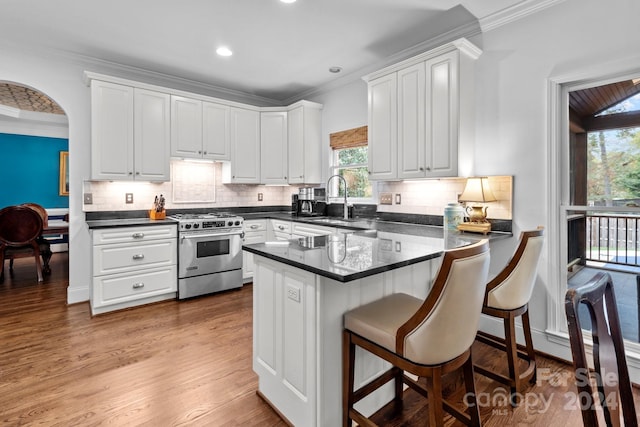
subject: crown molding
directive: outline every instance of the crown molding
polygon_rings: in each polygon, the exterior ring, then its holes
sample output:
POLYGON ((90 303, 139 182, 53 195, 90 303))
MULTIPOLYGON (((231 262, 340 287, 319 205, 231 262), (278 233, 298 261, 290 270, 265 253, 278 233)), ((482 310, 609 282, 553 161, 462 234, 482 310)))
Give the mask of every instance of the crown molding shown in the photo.
POLYGON ((487 32, 502 26, 516 21, 565 1, 566 0, 526 0, 514 5, 506 8, 480 19, 479 21, 482 32, 487 32))

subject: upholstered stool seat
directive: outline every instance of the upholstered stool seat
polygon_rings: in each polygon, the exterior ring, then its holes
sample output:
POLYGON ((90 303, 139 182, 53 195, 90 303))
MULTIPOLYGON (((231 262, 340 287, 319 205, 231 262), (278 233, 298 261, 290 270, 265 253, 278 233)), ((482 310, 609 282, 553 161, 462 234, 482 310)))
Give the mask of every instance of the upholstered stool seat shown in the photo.
POLYGON ((471 246, 445 252, 442 264, 426 300, 422 300, 403 293, 392 294, 347 312, 344 316, 343 347, 343 426, 350 426, 353 419, 360 425, 375 425, 354 408, 354 404, 391 380, 395 381, 395 402, 402 401, 403 383, 429 399, 429 418, 431 426, 443 426, 444 409, 464 424, 480 426, 479 410, 475 400, 475 387, 471 354, 471 346, 477 332, 489 263, 488 241, 484 240, 471 246), (355 352, 356 345, 391 363, 393 367, 357 390, 354 390, 355 352), (465 402, 469 404, 467 414, 442 399, 442 375, 463 368, 466 389, 465 402), (426 379, 426 386, 406 375, 404 371, 426 379))

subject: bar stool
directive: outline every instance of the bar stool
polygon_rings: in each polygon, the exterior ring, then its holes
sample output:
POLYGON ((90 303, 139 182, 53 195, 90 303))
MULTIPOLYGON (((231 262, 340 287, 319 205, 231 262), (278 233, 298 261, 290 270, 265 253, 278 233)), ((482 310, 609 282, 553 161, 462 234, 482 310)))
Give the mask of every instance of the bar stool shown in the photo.
POLYGON ((514 255, 503 270, 487 284, 482 313, 503 319, 504 329, 504 339, 479 331, 476 339, 481 342, 506 352, 509 373, 508 377, 476 364, 475 368, 477 372, 510 387, 510 398, 512 406, 516 406, 515 396, 518 391, 522 389, 522 384, 528 381, 536 383, 536 364, 529 319, 528 305, 533 289, 539 260, 544 240, 544 229, 540 227, 536 230, 521 232, 519 244, 514 255), (516 316, 521 316, 525 342, 525 350, 519 349, 516 341, 515 320, 516 316), (519 365, 519 358, 527 362, 527 367, 521 372, 519 365))
POLYGON ((428 297, 424 301, 402 293, 392 294, 348 312, 344 315, 343 346, 343 426, 351 426, 353 419, 360 425, 375 425, 354 408, 354 404, 391 380, 395 380, 395 402, 402 402, 403 384, 407 385, 429 399, 429 420, 431 426, 443 426, 444 409, 466 425, 480 426, 479 410, 476 402, 471 347, 477 332, 489 265, 489 248, 487 239, 473 245, 445 252, 441 266, 428 297), (393 367, 354 392, 355 346, 360 347, 391 363, 393 367), (463 368, 467 396, 464 401, 469 405, 468 414, 454 407, 442 399, 442 375, 463 368), (426 379, 426 389, 416 381, 404 374, 405 371, 426 379))

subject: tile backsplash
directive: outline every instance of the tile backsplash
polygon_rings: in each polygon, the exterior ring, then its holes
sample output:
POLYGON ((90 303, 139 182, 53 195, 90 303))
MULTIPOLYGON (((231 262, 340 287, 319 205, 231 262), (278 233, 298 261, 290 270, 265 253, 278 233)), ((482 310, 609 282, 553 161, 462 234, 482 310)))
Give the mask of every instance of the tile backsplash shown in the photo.
MULTIPOLYGON (((92 194, 92 204, 83 204, 83 211, 90 212, 132 210, 151 210, 155 196, 161 194, 166 198, 166 209, 217 208, 276 206, 289 206, 291 202, 291 195, 298 192, 298 186, 275 186, 240 184, 222 184, 222 167, 220 163, 195 163, 183 161, 171 161, 173 182, 152 183, 148 182, 98 181, 84 181, 83 192, 92 194), (133 203, 126 203, 126 193, 133 193, 133 203)), ((466 180, 462 177, 418 181, 380 182, 375 183, 378 195, 385 193, 392 193, 392 205, 378 205, 378 212, 385 212, 436 215, 442 215, 446 205, 457 200, 458 195, 462 193, 466 180)), ((494 176, 489 178, 491 187, 498 201, 486 204, 489 218, 500 219, 512 219, 512 176, 494 176)))

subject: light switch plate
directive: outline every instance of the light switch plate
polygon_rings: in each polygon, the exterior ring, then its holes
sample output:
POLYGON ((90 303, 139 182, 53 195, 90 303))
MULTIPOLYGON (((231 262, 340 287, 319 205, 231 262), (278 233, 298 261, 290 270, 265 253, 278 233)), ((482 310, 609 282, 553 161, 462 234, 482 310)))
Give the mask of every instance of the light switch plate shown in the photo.
POLYGON ((400 205, 401 203, 401 195, 402 194, 399 193, 395 194, 395 203, 396 205, 400 205))
POLYGON ((392 203, 392 193, 381 193, 379 203, 382 205, 391 205, 392 203))
POLYGON ((84 204, 89 205, 93 204, 92 203, 92 193, 84 193, 83 198, 83 200, 84 204))
POLYGON ((263 193, 258 193, 258 201, 263 201, 263 193))

